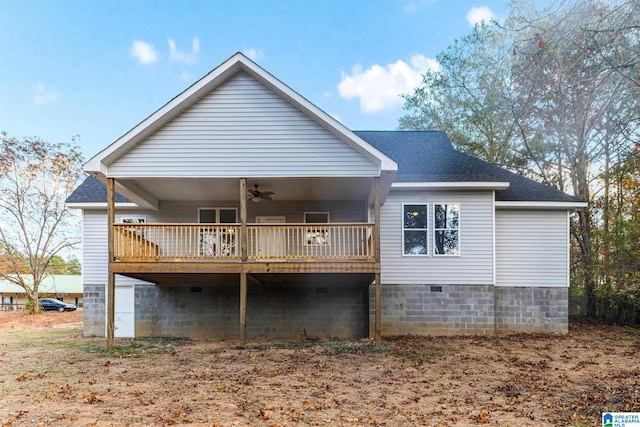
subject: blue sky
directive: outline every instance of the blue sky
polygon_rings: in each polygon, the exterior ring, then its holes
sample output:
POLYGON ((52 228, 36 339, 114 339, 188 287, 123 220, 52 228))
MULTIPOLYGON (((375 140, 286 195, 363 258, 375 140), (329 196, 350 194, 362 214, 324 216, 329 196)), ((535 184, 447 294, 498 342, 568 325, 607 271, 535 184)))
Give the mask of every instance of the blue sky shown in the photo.
POLYGON ((408 92, 420 82, 420 74, 430 67, 438 67, 433 58, 458 38, 464 36, 479 19, 493 17, 500 19, 506 14, 508 0, 397 0, 199 1, 108 1, 0 0, 0 129, 17 138, 36 136, 52 142, 68 142, 78 134, 84 155, 88 159, 236 52, 244 53, 297 92, 354 130, 395 129, 403 110, 399 94, 408 92))

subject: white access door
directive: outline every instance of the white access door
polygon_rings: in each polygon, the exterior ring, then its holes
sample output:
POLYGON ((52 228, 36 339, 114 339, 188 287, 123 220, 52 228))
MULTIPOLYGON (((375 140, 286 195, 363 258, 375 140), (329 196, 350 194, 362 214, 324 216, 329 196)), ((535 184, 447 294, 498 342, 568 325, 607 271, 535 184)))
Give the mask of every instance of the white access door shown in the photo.
POLYGON ((133 338, 135 335, 135 319, 134 315, 135 297, 134 286, 116 286, 115 291, 115 329, 114 336, 120 338, 133 338))
MULTIPOLYGON (((286 239, 282 231, 279 232, 273 229, 261 229, 257 243, 257 252, 260 258, 272 258, 284 256, 285 247, 284 243, 286 239)), ((256 216, 256 223, 269 223, 273 224, 286 223, 286 218, 283 216, 256 216)))

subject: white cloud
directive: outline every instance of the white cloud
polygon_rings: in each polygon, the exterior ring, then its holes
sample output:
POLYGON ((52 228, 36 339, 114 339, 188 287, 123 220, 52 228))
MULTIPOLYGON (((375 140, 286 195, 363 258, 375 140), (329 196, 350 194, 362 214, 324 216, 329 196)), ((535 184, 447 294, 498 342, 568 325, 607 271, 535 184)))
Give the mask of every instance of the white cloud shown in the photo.
POLYGON ((37 91, 33 101, 36 106, 42 106, 49 103, 54 102, 58 97, 57 93, 45 87, 45 85, 40 82, 37 86, 37 91))
POLYGON ((394 63, 383 66, 376 64, 365 70, 359 65, 353 68, 350 75, 343 74, 342 79, 338 85, 339 95, 345 99, 359 98, 361 110, 368 113, 390 110, 401 105, 403 101, 400 95, 412 92, 422 81, 422 75, 429 69, 435 70, 439 69, 439 65, 434 59, 428 58, 420 54, 411 56, 409 65, 400 59, 394 63))
POLYGON ((485 6, 480 7, 474 7, 470 9, 466 17, 468 22, 472 27, 479 23, 483 21, 488 24, 492 19, 495 19, 495 16, 491 9, 485 6))
POLYGON ((131 56, 135 57, 139 63, 144 64, 150 64, 156 62, 158 59, 158 55, 156 51, 153 46, 141 40, 137 40, 132 43, 132 46, 130 52, 131 56))
POLYGON ((251 49, 245 49, 243 52, 247 57, 254 61, 256 61, 263 57, 264 56, 263 51, 250 48, 251 49))
POLYGON ((170 55, 169 57, 171 61, 179 62, 190 63, 194 62, 200 49, 200 43, 198 37, 194 37, 192 40, 192 47, 191 52, 187 53, 180 50, 177 46, 174 40, 168 38, 168 42, 170 51, 170 55))

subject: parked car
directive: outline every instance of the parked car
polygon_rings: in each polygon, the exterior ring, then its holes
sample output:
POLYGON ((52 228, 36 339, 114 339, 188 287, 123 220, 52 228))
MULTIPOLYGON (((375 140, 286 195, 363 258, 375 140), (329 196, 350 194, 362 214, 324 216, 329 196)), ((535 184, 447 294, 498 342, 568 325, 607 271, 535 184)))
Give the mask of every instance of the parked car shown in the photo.
POLYGON ((71 311, 76 311, 76 306, 72 304, 68 304, 56 299, 50 298, 40 298, 39 302, 43 310, 46 311, 57 310, 58 312, 71 311))

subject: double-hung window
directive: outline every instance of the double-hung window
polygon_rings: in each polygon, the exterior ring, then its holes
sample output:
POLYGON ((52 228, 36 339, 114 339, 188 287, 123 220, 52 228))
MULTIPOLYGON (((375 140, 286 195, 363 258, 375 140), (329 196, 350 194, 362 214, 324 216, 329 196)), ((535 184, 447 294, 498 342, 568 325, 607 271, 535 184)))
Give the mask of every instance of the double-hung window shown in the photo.
POLYGON ((428 206, 425 204, 405 204, 403 207, 403 255, 428 255, 428 206))
POLYGON ((459 218, 460 205, 456 203, 434 203, 432 204, 404 204, 402 208, 403 218, 402 241, 403 255, 430 255, 429 246, 433 248, 431 254, 435 256, 455 256, 460 254, 460 242, 459 235, 460 231, 459 218))
POLYGON ((434 213, 433 217, 434 221, 433 227, 434 233, 434 255, 459 255, 460 251, 459 242, 459 204, 447 203, 445 204, 434 204, 434 213))

